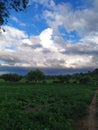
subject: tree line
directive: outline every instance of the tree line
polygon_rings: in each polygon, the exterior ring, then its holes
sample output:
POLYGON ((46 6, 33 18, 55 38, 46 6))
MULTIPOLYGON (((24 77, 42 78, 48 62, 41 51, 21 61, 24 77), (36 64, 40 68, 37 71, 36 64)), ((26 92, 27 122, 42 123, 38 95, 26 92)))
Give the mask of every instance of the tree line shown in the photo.
POLYGON ((4 74, 0 76, 0 79, 3 79, 5 81, 15 82, 19 82, 19 81, 24 79, 25 82, 35 82, 33 83, 41 82, 45 79, 45 75, 41 70, 37 69, 36 70, 32 70, 28 72, 25 76, 21 76, 15 73, 10 73, 4 74))
POLYGON ((45 75, 41 70, 37 69, 33 70, 32 70, 28 72, 25 76, 21 76, 17 74, 13 73, 4 74, 0 76, 0 79, 3 79, 4 81, 15 82, 23 81, 24 82, 41 83, 69 83, 84 84, 98 84, 98 69, 93 70, 95 71, 90 72, 90 71, 86 73, 78 73, 71 75, 65 74, 67 75, 45 75))

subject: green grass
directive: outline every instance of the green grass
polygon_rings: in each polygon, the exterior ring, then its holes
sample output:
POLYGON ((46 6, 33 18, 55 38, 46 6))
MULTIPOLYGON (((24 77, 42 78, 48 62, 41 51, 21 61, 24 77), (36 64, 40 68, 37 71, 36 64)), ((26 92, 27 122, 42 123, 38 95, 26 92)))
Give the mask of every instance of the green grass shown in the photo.
POLYGON ((16 83, 0 83, 0 130, 73 130, 74 128, 74 121, 81 118, 85 113, 86 111, 87 106, 91 101, 94 94, 94 90, 97 88, 94 86, 90 86, 70 84, 36 84, 16 83))

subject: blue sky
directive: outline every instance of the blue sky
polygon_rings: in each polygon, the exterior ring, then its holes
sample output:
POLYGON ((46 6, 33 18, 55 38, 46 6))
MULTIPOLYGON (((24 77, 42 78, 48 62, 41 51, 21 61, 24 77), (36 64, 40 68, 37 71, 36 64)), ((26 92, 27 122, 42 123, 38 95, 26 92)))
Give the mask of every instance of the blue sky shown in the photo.
POLYGON ((26 67, 49 68, 56 69, 54 68, 65 69, 82 69, 82 70, 86 68, 97 68, 98 66, 98 0, 85 0, 87 1, 81 0, 40 0, 42 1, 36 0, 30 0, 29 5, 27 9, 21 12, 16 12, 13 10, 10 11, 10 17, 8 18, 8 22, 5 26, 4 24, 3 27, 6 31, 4 33, 1 29, 0 38, 0 66, 5 68, 10 67, 26 67))

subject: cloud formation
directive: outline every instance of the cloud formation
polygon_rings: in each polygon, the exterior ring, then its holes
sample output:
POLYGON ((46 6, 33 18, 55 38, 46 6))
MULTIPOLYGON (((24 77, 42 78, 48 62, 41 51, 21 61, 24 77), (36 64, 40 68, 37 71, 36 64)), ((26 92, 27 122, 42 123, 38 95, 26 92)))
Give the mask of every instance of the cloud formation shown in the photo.
MULTIPOLYGON (((42 31, 39 35, 33 36, 35 35, 29 35, 25 32, 14 27, 8 26, 4 26, 6 32, 2 32, 0 35, 0 62, 1 66, 14 66, 37 67, 58 68, 85 68, 89 67, 94 68, 98 67, 98 7, 97 9, 98 4, 97 0, 94 0, 93 3, 92 7, 74 10, 70 4, 63 3, 55 4, 54 0, 49 1, 47 0, 43 0, 39 2, 38 0, 31 0, 31 2, 35 2, 37 4, 43 4, 45 8, 44 9, 41 15, 48 25, 50 27, 48 27, 42 31), (78 39, 74 44, 71 38, 76 36, 76 34, 75 33, 71 34, 70 39, 68 39, 68 33, 73 33, 71 32, 76 32, 80 37, 79 41, 78 39), (60 31, 61 26, 63 30, 62 34, 60 31), (54 7, 52 8, 49 7, 54 7)), ((19 24, 19 20, 14 17, 13 16, 13 20, 15 20, 19 24)))
POLYGON ((50 26, 50 27, 54 29, 54 32, 59 32, 58 28, 59 26, 63 26, 67 32, 69 32, 75 30, 81 35, 86 35, 94 31, 98 31, 98 11, 96 11, 96 8, 98 8, 98 4, 95 3, 97 3, 96 0, 92 1, 94 2, 94 6, 91 8, 85 8, 81 10, 80 9, 74 10, 73 10, 71 6, 65 3, 60 4, 53 6, 55 7, 51 10, 46 9, 44 12, 44 17, 45 17, 47 22, 50 26))

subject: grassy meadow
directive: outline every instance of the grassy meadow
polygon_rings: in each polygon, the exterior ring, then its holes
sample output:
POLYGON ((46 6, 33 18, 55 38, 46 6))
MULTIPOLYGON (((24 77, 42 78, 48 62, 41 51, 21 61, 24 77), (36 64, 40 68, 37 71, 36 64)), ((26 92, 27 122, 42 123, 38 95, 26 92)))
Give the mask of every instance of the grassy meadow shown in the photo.
POLYGON ((94 94, 94 90, 96 89, 96 86, 87 85, 71 84, 58 84, 54 83, 48 84, 43 83, 43 84, 22 83, 15 83, 3 82, 5 83, 0 83, 0 130, 74 130, 75 128, 75 122, 81 118, 85 115, 87 106, 89 105, 91 101, 94 94))

